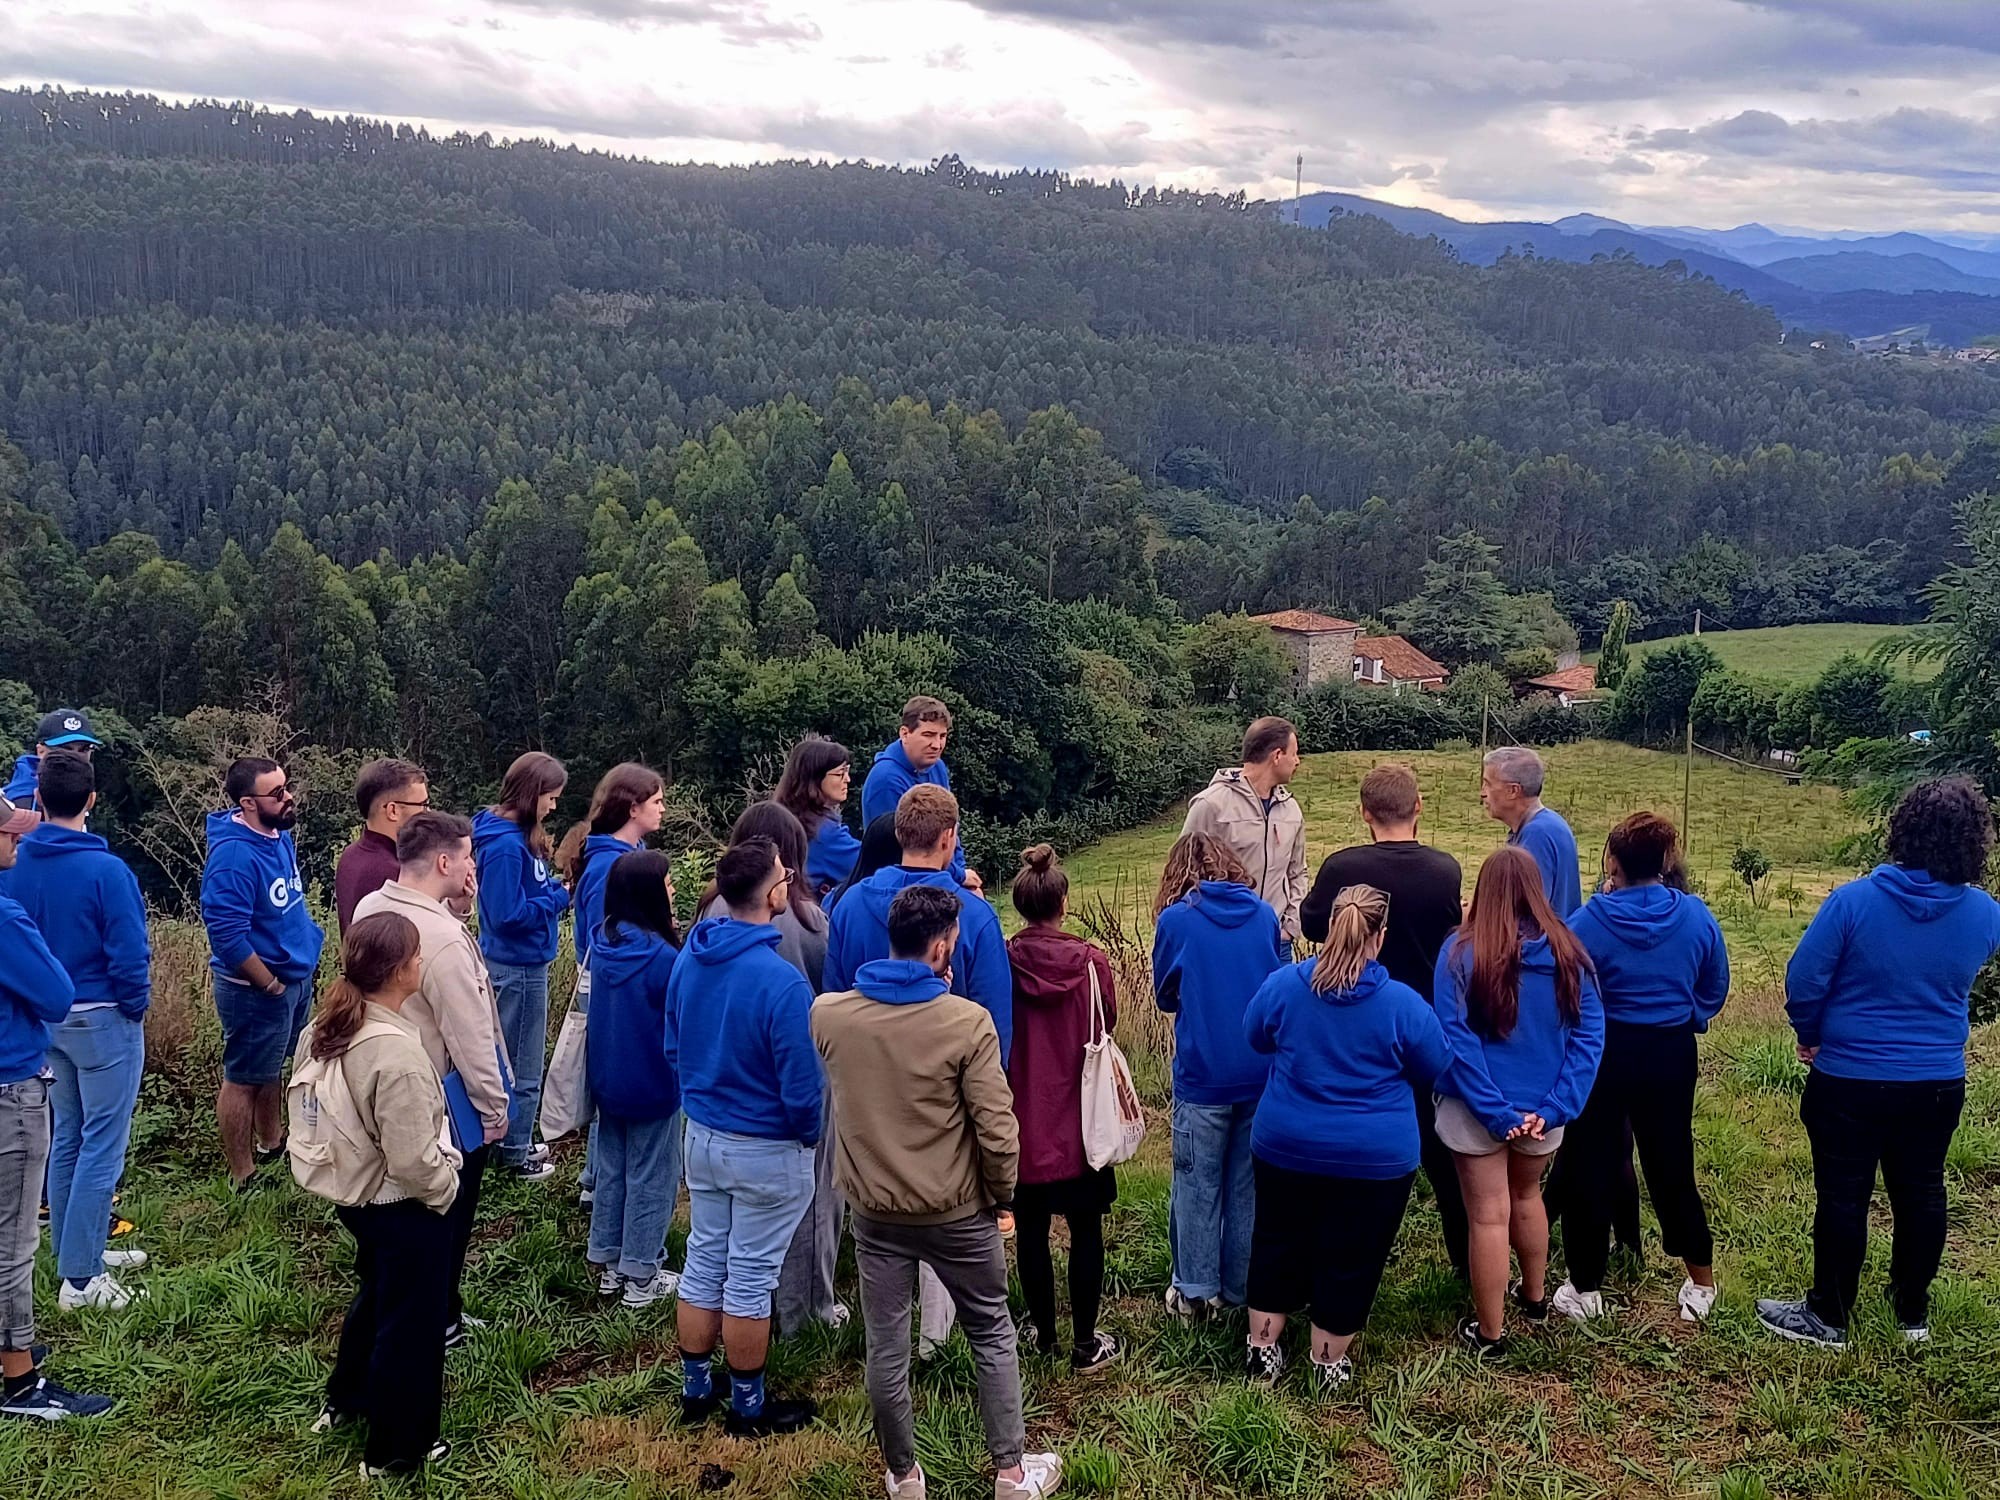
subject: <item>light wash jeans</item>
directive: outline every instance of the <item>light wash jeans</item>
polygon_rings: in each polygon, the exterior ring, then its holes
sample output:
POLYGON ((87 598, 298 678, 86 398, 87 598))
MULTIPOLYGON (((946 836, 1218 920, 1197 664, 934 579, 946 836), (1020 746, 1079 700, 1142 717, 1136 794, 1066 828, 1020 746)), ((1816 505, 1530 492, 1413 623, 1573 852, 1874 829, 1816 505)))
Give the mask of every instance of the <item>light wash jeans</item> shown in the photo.
POLYGON ((527 1159, 538 1114, 548 1045, 548 964, 510 965, 487 958, 486 965, 493 985, 503 1040, 514 1076, 508 1133, 500 1144, 499 1157, 503 1165, 518 1167, 527 1159))
POLYGON ((667 1230, 673 1215, 681 1182, 684 1117, 678 1112, 665 1119, 631 1119, 599 1112, 595 1126, 597 1168, 587 1253, 592 1264, 612 1266, 626 1279, 643 1284, 653 1280, 664 1257, 667 1230))
POLYGON ((689 1119, 684 1158, 690 1201, 690 1225, 679 1295, 684 1305, 746 1319, 769 1318, 782 1264, 796 1229, 813 1201, 814 1149, 797 1141, 772 1140, 718 1131, 689 1119))
POLYGON ((1200 1105, 1176 1098, 1172 1110, 1172 1174, 1169 1225, 1174 1287, 1190 1300, 1220 1297, 1232 1305, 1245 1305, 1256 1197, 1250 1141, 1257 1104, 1200 1105))
POLYGON ((144 1023, 112 1007, 74 1011, 53 1029, 47 1061, 52 1074, 53 1125, 48 1184, 52 1239, 59 1276, 81 1283, 101 1274, 112 1199, 124 1167, 144 1061, 144 1023))

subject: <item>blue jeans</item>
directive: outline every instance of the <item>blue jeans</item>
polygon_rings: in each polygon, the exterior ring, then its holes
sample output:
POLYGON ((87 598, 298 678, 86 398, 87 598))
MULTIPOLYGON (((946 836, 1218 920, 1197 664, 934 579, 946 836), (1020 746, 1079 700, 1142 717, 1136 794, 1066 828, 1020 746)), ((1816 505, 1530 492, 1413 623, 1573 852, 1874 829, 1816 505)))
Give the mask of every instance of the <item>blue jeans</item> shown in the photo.
POLYGON ((770 1140, 714 1130, 690 1119, 686 1130, 685 1162, 690 1201, 690 1226, 678 1297, 684 1305, 746 1319, 770 1318, 774 1291, 788 1247, 814 1196, 814 1149, 795 1141, 770 1140))
POLYGON ((486 964, 494 989, 503 1040, 514 1076, 508 1133, 500 1144, 499 1157, 503 1165, 520 1166, 528 1156, 538 1115, 548 1041, 548 964, 513 965, 487 959, 486 964))
POLYGON ((123 1171, 144 1061, 143 1022, 110 1007, 73 1012, 52 1030, 47 1062, 52 1072, 53 1131, 48 1182, 52 1240, 59 1276, 81 1282, 101 1274, 112 1197, 123 1171))
POLYGON ((676 1204, 682 1173, 683 1116, 678 1112, 666 1119, 631 1119, 600 1112, 595 1123, 596 1179, 587 1251, 591 1263, 614 1267, 621 1276, 640 1283, 651 1282, 665 1254, 666 1235, 676 1204))
POLYGON ((1231 1305, 1245 1305, 1256 1200, 1250 1141, 1257 1104, 1203 1105, 1175 1099, 1172 1111, 1172 1180, 1169 1221, 1174 1286, 1190 1300, 1220 1296, 1231 1305))

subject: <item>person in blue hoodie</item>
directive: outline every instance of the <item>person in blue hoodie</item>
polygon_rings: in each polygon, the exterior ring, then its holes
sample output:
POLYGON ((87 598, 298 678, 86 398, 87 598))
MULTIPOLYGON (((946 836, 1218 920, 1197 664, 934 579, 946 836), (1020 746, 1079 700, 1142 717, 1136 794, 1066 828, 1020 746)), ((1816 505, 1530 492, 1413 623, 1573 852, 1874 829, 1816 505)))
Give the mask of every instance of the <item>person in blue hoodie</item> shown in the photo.
MULTIPOLYGON (((665 817, 665 779, 644 764, 627 762, 612 767, 596 785, 586 817, 567 833, 557 854, 557 866, 571 890, 574 912, 572 933, 576 967, 575 1012, 587 1015, 591 983, 589 961, 594 935, 603 919, 605 883, 615 862, 657 832, 665 817)), ((597 1128, 594 1116, 587 1132, 585 1163, 579 1178, 579 1200, 588 1205, 594 1200, 597 1128)))
POLYGON ((88 759, 101 742, 95 735, 89 717, 80 709, 60 708, 42 717, 38 724, 34 749, 17 757, 3 794, 16 805, 38 807, 38 782, 40 758, 54 749, 67 749, 88 759))
POLYGON ((895 809, 894 828, 902 859, 849 889, 832 912, 822 989, 830 994, 851 989, 862 964, 890 957, 887 914, 895 895, 912 884, 932 884, 956 891, 961 897, 962 920, 952 968, 951 990, 979 1004, 992 1015, 1006 1062, 1012 1043, 1012 976, 998 914, 974 887, 956 882, 949 870, 958 851, 959 808, 955 797, 941 786, 923 785, 906 792, 895 809))
POLYGON ((1606 1246, 1618 1200, 1624 1192, 1628 1126, 1640 1156, 1668 1254, 1683 1259, 1688 1273, 1676 1299, 1684 1321, 1705 1321, 1714 1304, 1713 1241, 1695 1174, 1693 1118, 1698 1067, 1696 1041, 1725 1003, 1730 985, 1729 960, 1721 929, 1704 902, 1665 883, 1678 860, 1678 833, 1671 821, 1643 811, 1613 827, 1606 846, 1607 887, 1576 914, 1571 926, 1594 966, 1607 1026, 1602 1061, 1588 1101, 1569 1129, 1563 1151, 1568 1180, 1562 1218, 1569 1277, 1552 1298, 1555 1310, 1578 1320, 1602 1315, 1606 1246))
POLYGON ((533 1140, 546 1059, 548 1020, 548 970, 558 950, 560 918, 570 905, 570 895, 551 866, 552 852, 544 826, 566 783, 566 770, 553 756, 531 750, 517 757, 504 776, 498 801, 473 817, 473 839, 478 878, 478 942, 492 982, 513 1079, 508 1133, 498 1152, 501 1168, 525 1180, 542 1180, 554 1174, 547 1147, 533 1140))
POLYGON ((1508 847, 1489 856, 1480 869, 1468 917, 1441 952, 1435 973, 1433 1002, 1455 1058, 1439 1083, 1434 1129, 1455 1154, 1469 1221, 1468 1262, 1476 1312, 1459 1326, 1459 1339, 1478 1356, 1503 1348, 1510 1243, 1522 1266, 1515 1300, 1530 1321, 1547 1317, 1548 1224, 1541 1194, 1541 1170, 1590 1096, 1604 1046, 1604 1013, 1589 955, 1548 901, 1537 861, 1524 849, 1508 847))
POLYGON ((125 1307, 132 1297, 110 1272, 147 1264, 144 1250, 106 1248, 104 1231, 126 1156, 144 1061, 143 1019, 150 1002, 150 949, 144 904, 134 875, 100 837, 85 831, 85 819, 96 799, 93 765, 78 753, 55 749, 41 759, 39 789, 46 819, 21 845, 9 892, 29 914, 74 983, 75 1002, 51 1038, 53 1136, 47 1183, 62 1310, 125 1307))
POLYGON ((797 817, 808 839, 808 853, 804 871, 806 895, 825 906, 829 894, 853 874, 861 853, 861 841, 843 820, 842 811, 851 787, 851 758, 847 749, 834 741, 813 734, 793 746, 771 799, 797 817))
MULTIPOLYGON (((39 1371, 43 1350, 35 1343, 34 1266, 40 1236, 36 1211, 49 1155, 49 1088, 45 1066, 51 1026, 66 1017, 76 992, 28 913, 6 894, 0 897, 0 1068, 0 1416, 42 1421, 103 1415, 114 1405, 109 1398, 70 1391, 39 1371)), ((0 795, 0 872, 12 869, 20 843, 40 822, 39 814, 0 795)))
POLYGON ((632 850, 616 859, 603 886, 603 920, 590 946, 592 974, 586 1055, 589 1083, 599 1117, 594 1142, 596 1172, 588 1250, 603 1295, 621 1295, 625 1307, 642 1308, 675 1293, 679 1277, 663 1268, 667 1228, 674 1213, 681 1177, 680 1091, 674 1056, 666 1050, 665 1010, 668 986, 678 952, 670 859, 658 851, 632 850))
MULTIPOLYGON (((864 828, 883 815, 895 813, 905 793, 916 785, 932 785, 950 792, 951 779, 943 758, 952 723, 951 711, 939 700, 925 695, 910 698, 903 710, 897 739, 877 753, 863 787, 861 816, 864 828)), ((980 874, 967 868, 963 848, 955 848, 948 868, 955 879, 977 893, 984 893, 980 874)))
POLYGON ((1573 831, 1560 814, 1542 804, 1547 769, 1540 755, 1523 746, 1506 746, 1489 752, 1483 759, 1479 798, 1488 815, 1508 828, 1508 845, 1525 850, 1534 860, 1542 878, 1544 892, 1557 917, 1565 921, 1583 904, 1579 855, 1573 831))
POLYGON ((1378 961, 1389 917, 1389 901, 1381 891, 1358 883, 1343 890, 1330 911, 1328 939, 1317 956, 1270 973, 1243 1015, 1243 1035, 1252 1049, 1271 1058, 1270 1073, 1251 1133, 1257 1201, 1248 1280, 1249 1330, 1246 1369, 1250 1379, 1276 1382, 1286 1364, 1279 1341, 1291 1312, 1309 1305, 1312 1325, 1310 1355, 1318 1387, 1330 1393, 1354 1378, 1349 1349, 1364 1325, 1409 1199, 1421 1155, 1412 1085, 1430 1086, 1452 1057, 1437 1016, 1415 991, 1393 980, 1378 961))
POLYGON ((1894 1315, 1910 1343, 1928 1340, 1929 1290, 1941 1263, 1947 1233, 1946 1154, 1964 1105, 1970 994, 1974 981, 2000 950, 2000 905, 1980 886, 1993 839, 1992 812, 1977 782, 1958 775, 1920 783, 1906 792, 1888 820, 1887 863, 1830 894, 1800 941, 1786 973, 1787 1013, 1796 1033, 1799 1058, 1811 1066, 1800 1113, 1811 1143, 1816 1197, 1813 1287, 1803 1301, 1759 1300, 1756 1315, 1770 1331, 1788 1339, 1844 1348, 1866 1255, 1870 1206, 1878 1165, 1895 1223, 1889 1282, 1894 1315))
POLYGON ((754 1437, 799 1429, 814 1418, 813 1402, 768 1397, 764 1381, 773 1299, 787 1249, 815 1194, 814 1150, 823 1126, 824 1083, 810 1027, 812 990, 799 970, 780 956, 775 916, 787 908, 793 871, 785 869, 771 840, 750 837, 726 850, 716 868, 717 893, 727 913, 697 922, 670 976, 665 1021, 668 1055, 677 1059, 686 1128, 684 1165, 690 1200, 690 1219, 677 1311, 677 1330, 683 1362, 683 1420, 702 1422, 721 1404, 710 1363, 719 1340, 727 1346, 730 1392, 727 1426, 732 1435, 754 1437))
POLYGON ((264 757, 244 757, 230 764, 223 787, 232 806, 210 814, 206 823, 208 850, 200 893, 201 912, 210 945, 214 996, 224 1035, 223 1076, 216 1107, 225 1158, 232 1183, 247 1191, 259 1163, 284 1161, 282 1074, 308 1018, 324 935, 308 910, 292 832, 297 820, 296 802, 284 768, 264 757))
POLYGON ((1157 1008, 1174 1017, 1172 1169, 1169 1215, 1172 1275, 1165 1306, 1176 1317, 1190 1318, 1227 1306, 1245 1306, 1256 1196, 1251 1143, 1253 1123, 1269 1069, 1268 1059, 1248 1045, 1242 1016, 1268 975, 1282 968, 1277 913, 1257 893, 1240 861, 1223 841, 1197 831, 1180 837, 1170 851, 1156 897, 1152 969, 1157 1008))

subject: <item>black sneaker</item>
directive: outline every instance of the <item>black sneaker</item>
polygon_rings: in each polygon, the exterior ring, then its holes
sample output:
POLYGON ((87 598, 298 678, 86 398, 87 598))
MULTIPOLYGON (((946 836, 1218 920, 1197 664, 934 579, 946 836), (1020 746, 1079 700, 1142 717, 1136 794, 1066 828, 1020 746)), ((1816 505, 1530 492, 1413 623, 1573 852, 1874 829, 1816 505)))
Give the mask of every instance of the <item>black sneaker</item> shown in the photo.
POLYGON ((261 1168, 273 1165, 285 1160, 288 1154, 288 1136, 283 1136, 275 1146, 269 1148, 257 1147, 253 1149, 253 1159, 256 1166, 261 1168))
POLYGON ((798 1431, 812 1422, 817 1414, 816 1403, 808 1398, 766 1398, 761 1414, 753 1418, 743 1417, 732 1408, 725 1417, 725 1431, 732 1436, 744 1438, 759 1438, 798 1431))
POLYGON ((1089 1349, 1078 1349, 1072 1353, 1070 1362, 1072 1371, 1079 1374, 1094 1374, 1102 1372, 1118 1361, 1122 1352, 1117 1340, 1107 1333, 1099 1331, 1089 1349))
POLYGON ((451 1350, 459 1348, 470 1342, 472 1334, 488 1327, 488 1320, 462 1314, 460 1318, 447 1327, 444 1339, 445 1350, 451 1350))
POLYGON ((19 1393, 0 1400, 0 1416, 49 1421, 57 1421, 75 1417, 97 1417, 109 1412, 115 1403, 108 1397, 73 1392, 43 1377, 37 1377, 31 1385, 19 1393))
POLYGON ((1844 1350, 1847 1346, 1846 1330, 1828 1324, 1817 1315, 1805 1301, 1790 1302, 1771 1299, 1759 1299, 1756 1304, 1756 1315, 1760 1323, 1777 1336, 1791 1341, 1808 1343, 1831 1349, 1844 1350))
POLYGON ((722 1396, 720 1390, 712 1390, 707 1396, 693 1397, 683 1393, 680 1399, 681 1407, 681 1421, 683 1426, 696 1426, 706 1423, 721 1406, 722 1396))
POLYGON ((1496 1339, 1488 1339, 1481 1330, 1477 1315, 1466 1318, 1457 1328, 1457 1339, 1465 1349, 1477 1358, 1495 1358, 1505 1354, 1510 1343, 1504 1334, 1496 1339))
POLYGON ((1524 1286, 1517 1284, 1513 1291, 1515 1305, 1525 1320, 1537 1323, 1546 1321, 1550 1310, 1550 1303, 1546 1294, 1542 1299, 1534 1300, 1526 1298, 1524 1286))
POLYGON ((452 1450, 449 1441, 439 1440, 416 1462, 372 1466, 365 1462, 360 1465, 360 1475, 364 1481, 372 1478, 418 1473, 426 1464, 439 1462, 448 1457, 452 1450))
POLYGON ((1275 1385, 1282 1375, 1285 1365, 1285 1358, 1280 1345, 1261 1346, 1247 1345, 1245 1364, 1246 1378, 1253 1382, 1275 1385))

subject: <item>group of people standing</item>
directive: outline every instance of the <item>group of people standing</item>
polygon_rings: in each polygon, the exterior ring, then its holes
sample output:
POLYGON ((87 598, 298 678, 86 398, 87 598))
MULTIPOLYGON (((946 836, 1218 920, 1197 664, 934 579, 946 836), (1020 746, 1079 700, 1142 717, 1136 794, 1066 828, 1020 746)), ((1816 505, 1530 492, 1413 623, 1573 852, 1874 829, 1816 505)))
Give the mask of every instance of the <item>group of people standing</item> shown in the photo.
MULTIPOLYGON (((486 1173, 544 1182, 555 1168, 536 1130, 548 1053, 550 968, 572 910, 589 1125, 580 1192, 592 1211, 586 1253, 599 1294, 637 1309, 674 1298, 684 1419, 759 1438, 811 1422, 813 1403, 764 1389, 771 1334, 850 1319, 834 1280, 844 1225, 854 1240, 870 1394, 891 1497, 921 1497, 909 1387, 913 1313, 920 1352, 964 1329, 1000 1500, 1050 1494, 1063 1466, 1026 1443, 1018 1347, 1061 1354, 1052 1220, 1067 1225, 1069 1365, 1088 1375, 1121 1358, 1099 1319, 1115 1168, 1092 1163, 1083 1128, 1085 1055, 1117 1022, 1119 997, 1106 953, 1067 929, 1069 880, 1051 847, 1026 849, 1010 889, 1023 928, 1009 939, 960 843, 945 704, 916 697, 870 768, 852 829, 850 753, 821 737, 794 746, 776 789, 740 816, 684 931, 670 858, 646 845, 665 820, 665 782, 636 762, 611 768, 559 849, 545 829, 568 779, 552 756, 524 753, 473 818, 431 807, 426 775, 407 761, 372 762, 355 787, 362 830, 335 873, 341 975, 312 1006, 321 948, 292 843, 296 796, 276 761, 237 760, 209 826, 201 900, 224 1044, 217 1122, 232 1183, 249 1192, 272 1160, 335 1205, 357 1244, 357 1281, 317 1429, 366 1421, 364 1473, 409 1471, 439 1457, 444 1355, 479 1329, 458 1292, 486 1173), (684 1184, 690 1207, 683 1265, 670 1267, 667 1235, 684 1184), (1015 1234, 1026 1321, 1009 1314, 1005 1235, 1015 1234)), ((1315 1381, 1342 1386, 1421 1167, 1473 1308, 1455 1337, 1480 1358, 1505 1348, 1511 1319, 1600 1318, 1612 1229, 1630 1216, 1635 1148, 1671 1255, 1685 1263, 1678 1313, 1697 1323, 1715 1306, 1714 1246, 1694 1166, 1697 1042, 1730 991, 1721 929, 1688 887, 1673 824, 1641 812, 1612 828, 1588 903, 1574 833, 1543 800, 1543 761, 1515 746, 1484 758, 1481 803, 1508 830, 1464 901, 1461 867, 1419 837, 1424 799, 1408 766, 1380 764, 1359 785, 1367 843, 1330 854, 1309 883, 1294 727, 1273 717, 1249 725, 1241 759, 1194 798, 1156 892, 1152 998, 1174 1025, 1169 1314, 1193 1320, 1245 1309, 1247 1375, 1280 1378, 1287 1321, 1305 1312, 1315 1381), (1567 1278, 1551 1292, 1548 1178, 1560 1207, 1567 1278)), ((1968 780, 1915 786, 1889 821, 1889 862, 1828 898, 1787 973, 1818 1186, 1814 1289, 1802 1302, 1759 1302, 1758 1317, 1781 1336, 1841 1346, 1855 1299, 1878 1160, 1898 1219, 1893 1296, 1906 1337, 1920 1339, 1944 1241, 1943 1156, 1962 1103, 1969 988, 2000 945, 2000 906, 1976 886, 1991 842, 1990 810, 1968 780)), ((58 713, 37 748, 35 807, 0 801, 0 867, 16 866, 0 909, 11 958, 0 984, 0 1291, 8 1413, 91 1416, 110 1404, 49 1383, 33 1343, 33 1222, 19 1202, 47 1174, 64 1311, 127 1305, 104 1232, 136 1096, 148 985, 144 911, 129 870, 84 828, 93 782, 58 713)))

